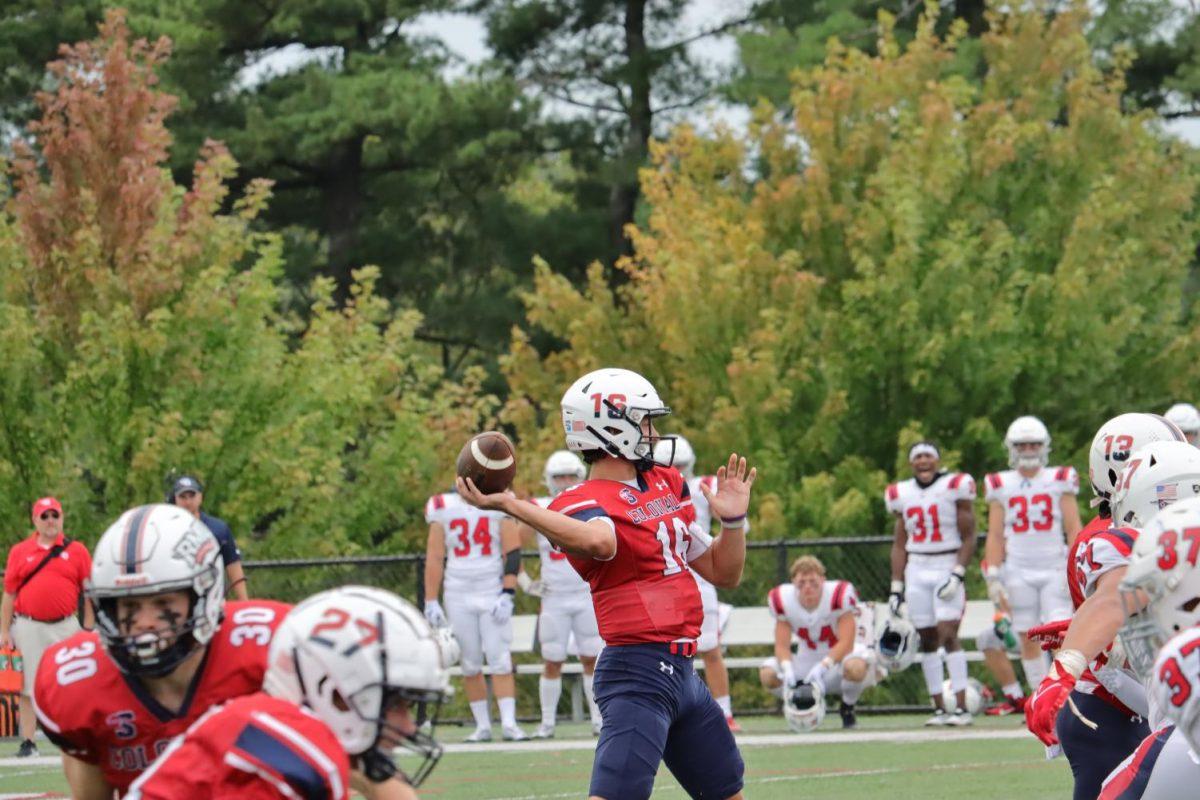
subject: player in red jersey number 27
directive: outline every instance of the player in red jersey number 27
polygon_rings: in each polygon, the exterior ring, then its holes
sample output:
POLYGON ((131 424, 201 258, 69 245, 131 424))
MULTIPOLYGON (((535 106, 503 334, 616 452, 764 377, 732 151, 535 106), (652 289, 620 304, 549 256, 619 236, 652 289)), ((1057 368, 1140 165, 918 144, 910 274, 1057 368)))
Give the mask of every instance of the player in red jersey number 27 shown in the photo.
POLYGON ((672 439, 658 436, 654 421, 670 412, 648 380, 628 370, 608 368, 584 375, 567 390, 561 402, 566 444, 590 465, 589 480, 558 495, 547 510, 507 494, 482 495, 472 483, 459 479, 458 492, 476 506, 499 509, 537 529, 566 554, 573 568, 590 584, 600 634, 606 643, 595 670, 595 696, 604 720, 593 766, 589 797, 604 800, 636 800, 649 797, 660 762, 665 763, 686 792, 693 797, 741 799, 744 765, 723 713, 692 665, 703 616, 702 601, 693 570, 721 589, 738 585, 745 560, 744 524, 756 471, 735 454, 717 472, 717 490, 701 487, 714 515, 722 522, 722 532, 714 538, 696 524, 689 490, 679 471, 654 459, 655 443, 672 439))

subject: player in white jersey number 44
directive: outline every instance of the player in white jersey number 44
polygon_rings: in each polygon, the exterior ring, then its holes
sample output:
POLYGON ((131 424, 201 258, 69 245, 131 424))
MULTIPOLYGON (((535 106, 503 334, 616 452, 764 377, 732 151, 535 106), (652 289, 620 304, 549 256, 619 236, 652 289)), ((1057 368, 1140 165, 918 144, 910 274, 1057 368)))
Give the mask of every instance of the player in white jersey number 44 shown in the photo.
POLYGON ((975 549, 974 482, 970 475, 941 471, 939 450, 930 442, 919 442, 910 448, 908 458, 914 477, 888 486, 885 492, 885 507, 896 517, 891 558, 891 591, 889 603, 893 616, 900 616, 904 606, 920 637, 922 670, 935 712, 926 725, 971 725, 972 719, 966 708, 968 679, 966 655, 957 636, 966 603, 964 576, 975 549), (945 663, 958 707, 951 712, 943 704, 943 662, 938 648, 945 648, 945 663))
POLYGON ((989 511, 986 550, 987 569, 985 574, 989 597, 1000 611, 1010 614, 1021 641, 1021 659, 1029 687, 1036 688, 1048 672, 1048 664, 1037 642, 1030 641, 1026 634, 1030 628, 1071 617, 1072 605, 1064 568, 1067 551, 1082 527, 1077 504, 1078 475, 1073 467, 1048 467, 1051 438, 1044 424, 1035 417, 1025 416, 1017 419, 1009 426, 1004 442, 1009 454, 1009 470, 986 475, 984 489, 989 511))
MULTIPOLYGON (((572 638, 582 666, 584 693, 589 707, 594 735, 600 735, 601 715, 594 698, 593 681, 596 660, 603 646, 599 633, 589 585, 578 574, 567 560, 566 555, 543 535, 524 523, 519 523, 522 541, 527 547, 536 544, 539 553, 540 577, 525 590, 541 598, 537 635, 544 664, 539 686, 542 721, 533 738, 546 739, 554 737, 558 705, 562 691, 562 670, 572 638)), ((561 450, 553 453, 546 461, 543 478, 550 496, 532 499, 537 506, 547 508, 553 498, 563 491, 582 482, 586 478, 587 469, 581 458, 571 451, 561 450)))
POLYGON ((429 525, 425 571, 425 617, 435 628, 449 624, 461 650, 461 665, 467 698, 477 729, 467 738, 467 742, 486 742, 492 738, 485 679, 482 672, 485 659, 491 672, 493 688, 501 718, 502 734, 506 740, 522 740, 528 738, 516 723, 515 685, 511 655, 512 621, 516 580, 520 565, 520 541, 516 522, 501 512, 479 509, 465 502, 455 491, 433 496, 426 505, 426 520, 429 525), (445 583, 445 610, 437 599, 444 575, 445 583))

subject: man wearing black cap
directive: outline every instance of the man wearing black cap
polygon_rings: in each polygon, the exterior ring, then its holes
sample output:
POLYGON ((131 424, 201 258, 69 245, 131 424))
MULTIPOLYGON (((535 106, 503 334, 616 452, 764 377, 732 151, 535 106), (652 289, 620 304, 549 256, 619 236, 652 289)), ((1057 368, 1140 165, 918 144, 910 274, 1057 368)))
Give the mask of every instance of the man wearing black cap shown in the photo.
POLYGON ((249 600, 247 583, 241 562, 241 555, 229 526, 225 521, 202 512, 201 507, 203 500, 203 485, 194 477, 185 475, 178 478, 173 485, 169 501, 190 512, 204 523, 214 535, 220 544, 222 557, 227 575, 227 585, 233 590, 235 600, 249 600))

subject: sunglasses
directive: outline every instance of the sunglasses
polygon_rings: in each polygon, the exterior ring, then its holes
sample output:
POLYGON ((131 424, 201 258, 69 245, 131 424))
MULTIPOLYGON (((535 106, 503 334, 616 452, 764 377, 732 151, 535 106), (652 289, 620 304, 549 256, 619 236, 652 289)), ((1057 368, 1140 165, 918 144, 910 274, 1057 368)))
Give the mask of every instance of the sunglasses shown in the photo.
POLYGON ((58 519, 61 515, 56 511, 48 511, 40 514, 40 519, 44 521, 50 519, 58 519))

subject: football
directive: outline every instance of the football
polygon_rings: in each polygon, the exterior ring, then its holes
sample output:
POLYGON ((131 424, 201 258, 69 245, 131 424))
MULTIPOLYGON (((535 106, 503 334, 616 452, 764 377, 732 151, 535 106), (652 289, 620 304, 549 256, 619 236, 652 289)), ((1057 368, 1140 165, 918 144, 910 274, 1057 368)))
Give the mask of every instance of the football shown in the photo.
POLYGON ((491 494, 505 491, 510 487, 516 472, 516 458, 515 449, 510 439, 503 433, 496 431, 486 431, 471 438, 462 448, 457 459, 456 469, 459 477, 469 478, 483 494, 491 494))

